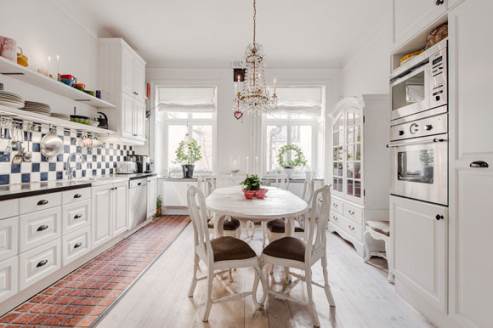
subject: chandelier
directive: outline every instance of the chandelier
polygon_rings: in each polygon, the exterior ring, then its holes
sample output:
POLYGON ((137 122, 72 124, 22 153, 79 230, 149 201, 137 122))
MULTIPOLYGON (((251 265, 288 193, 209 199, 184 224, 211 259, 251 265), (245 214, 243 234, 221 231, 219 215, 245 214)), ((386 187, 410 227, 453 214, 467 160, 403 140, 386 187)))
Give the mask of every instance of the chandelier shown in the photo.
POLYGON ((266 85, 264 73, 264 58, 262 46, 256 42, 256 0, 253 0, 253 42, 247 46, 243 63, 245 70, 245 76, 242 82, 239 77, 235 86, 235 95, 233 107, 234 115, 235 119, 240 119, 244 113, 255 113, 268 111, 273 109, 277 106, 276 83, 276 78, 273 82, 273 89, 272 96, 266 85))

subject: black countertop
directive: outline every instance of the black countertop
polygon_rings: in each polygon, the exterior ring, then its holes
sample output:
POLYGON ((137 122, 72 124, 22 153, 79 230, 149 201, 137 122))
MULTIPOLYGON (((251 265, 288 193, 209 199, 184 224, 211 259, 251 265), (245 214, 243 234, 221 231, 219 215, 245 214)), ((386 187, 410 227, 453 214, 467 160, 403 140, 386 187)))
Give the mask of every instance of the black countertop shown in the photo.
POLYGON ((91 181, 72 180, 74 181, 57 181, 43 182, 23 184, 16 184, 10 185, 0 186, 0 201, 5 200, 20 198, 38 195, 69 190, 91 187, 91 181))

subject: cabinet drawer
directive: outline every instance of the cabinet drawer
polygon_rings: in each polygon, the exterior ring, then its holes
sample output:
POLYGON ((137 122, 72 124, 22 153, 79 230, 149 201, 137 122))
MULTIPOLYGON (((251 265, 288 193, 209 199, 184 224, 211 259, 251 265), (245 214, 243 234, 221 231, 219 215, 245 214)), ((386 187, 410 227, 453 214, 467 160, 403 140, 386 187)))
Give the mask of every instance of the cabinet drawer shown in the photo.
POLYGON ((351 205, 352 204, 345 203, 344 206, 344 216, 352 221, 357 224, 360 225, 362 224, 363 212, 362 208, 351 205))
POLYGON ((90 188, 83 188, 79 189, 76 189, 72 190, 64 191, 62 196, 63 204, 68 204, 81 201, 85 201, 90 200, 91 195, 90 188))
POLYGON ((89 226, 90 222, 90 201, 87 201, 70 204, 63 207, 63 217, 62 230, 63 234, 69 233, 81 228, 89 226))
POLYGON ((54 272, 58 270, 61 266, 61 239, 57 239, 22 254, 19 257, 19 284, 20 290, 24 289, 54 272))
POLYGON ((33 212, 61 205, 61 193, 51 193, 42 195, 23 198, 20 199, 20 214, 24 214, 33 212))
POLYGON ((16 294, 19 288, 18 285, 18 266, 19 258, 16 256, 6 260, 0 262, 0 302, 1 302, 16 294))
POLYGON ((340 226, 344 223, 343 222, 341 219, 339 214, 335 212, 332 212, 330 215, 329 221, 333 222, 332 223, 337 225, 340 226))
POLYGON ((20 215, 19 214, 19 199, 14 199, 10 200, 0 201, 0 219, 5 218, 7 218, 20 215))
POLYGON ((18 254, 18 234, 19 220, 18 216, 13 218, 0 220, 0 261, 16 255, 18 254))
POLYGON ((49 209, 21 216, 20 219, 20 252, 23 252, 43 244, 61 236, 61 208, 59 207, 49 209))
POLYGON ((62 243, 62 261, 64 266, 89 252, 91 248, 90 237, 90 232, 89 227, 82 229, 63 236, 62 243))
POLYGON ((331 210, 342 214, 344 211, 343 202, 340 200, 336 198, 332 198, 331 205, 331 210))

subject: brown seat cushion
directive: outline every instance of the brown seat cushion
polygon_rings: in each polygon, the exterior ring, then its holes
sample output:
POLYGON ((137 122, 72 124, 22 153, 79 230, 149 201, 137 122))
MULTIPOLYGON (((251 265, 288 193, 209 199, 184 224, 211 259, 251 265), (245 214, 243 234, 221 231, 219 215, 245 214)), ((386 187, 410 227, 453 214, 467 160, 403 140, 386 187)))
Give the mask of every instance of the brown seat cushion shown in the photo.
POLYGON ((291 237, 284 237, 270 243, 267 247, 264 248, 263 253, 270 256, 280 258, 304 262, 305 252, 305 245, 303 241, 297 238, 291 237))
POLYGON ((248 259, 256 256, 256 254, 252 248, 248 244, 242 240, 232 237, 228 236, 224 236, 211 240, 211 243, 213 251, 214 260, 215 262, 231 260, 239 260, 248 259))
MULTIPOLYGON (((223 226, 223 230, 229 231, 233 231, 239 228, 240 226, 240 221, 236 219, 232 218, 231 220, 225 220, 223 226)), ((213 229, 214 227, 211 221, 209 219, 208 223, 208 227, 209 229, 213 229)))
MULTIPOLYGON (((284 220, 280 219, 276 219, 276 220, 269 221, 267 224, 267 228, 273 233, 285 233, 285 224, 284 220)), ((295 228, 295 232, 304 232, 304 229, 301 227, 296 226, 295 228)))

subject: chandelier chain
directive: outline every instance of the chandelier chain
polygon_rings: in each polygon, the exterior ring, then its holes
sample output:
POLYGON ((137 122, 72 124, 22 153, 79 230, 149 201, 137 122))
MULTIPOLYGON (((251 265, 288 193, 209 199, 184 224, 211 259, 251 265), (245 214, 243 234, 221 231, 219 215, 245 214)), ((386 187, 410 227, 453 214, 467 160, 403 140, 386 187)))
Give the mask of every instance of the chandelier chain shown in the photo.
POLYGON ((253 44, 255 47, 256 37, 256 0, 254 0, 253 3, 253 44))

